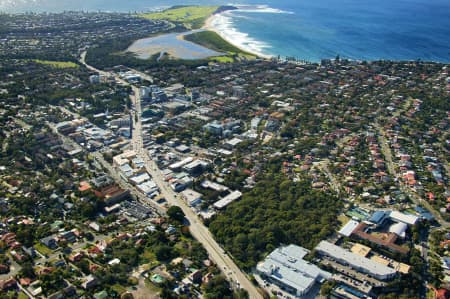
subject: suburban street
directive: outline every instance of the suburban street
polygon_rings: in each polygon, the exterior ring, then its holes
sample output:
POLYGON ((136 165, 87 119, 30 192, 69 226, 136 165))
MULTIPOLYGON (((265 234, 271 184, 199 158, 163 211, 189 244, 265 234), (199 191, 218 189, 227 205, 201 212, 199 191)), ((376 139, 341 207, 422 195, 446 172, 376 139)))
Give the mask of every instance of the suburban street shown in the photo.
MULTIPOLYGON (((441 226, 445 228, 450 227, 450 223, 444 220, 440 213, 435 210, 427 201, 423 200, 420 196, 415 193, 408 187, 402 182, 399 182, 399 185, 402 192, 408 195, 411 200, 418 206, 422 206, 428 210, 434 216, 436 220, 441 226)), ((375 123, 375 127, 379 133, 379 139, 381 146, 381 150, 386 159, 386 163, 388 171, 394 178, 400 179, 395 167, 392 156, 392 152, 390 148, 389 144, 385 136, 386 135, 382 127, 377 123, 375 123)))
MULTIPOLYGON (((194 238, 198 240, 204 247, 208 253, 211 260, 215 262, 234 288, 244 288, 248 293, 250 298, 262 298, 262 296, 246 276, 215 240, 207 228, 203 224, 197 216, 175 192, 170 187, 165 181, 161 172, 154 161, 150 160, 143 145, 141 118, 141 102, 139 88, 128 83, 127 84, 133 88, 133 94, 130 95, 135 111, 135 115, 133 118, 133 129, 131 143, 131 148, 136 152, 138 156, 144 160, 146 169, 160 189, 160 191, 170 205, 175 205, 180 207, 183 211, 190 225, 190 231, 194 238)), ((85 63, 85 53, 83 53, 80 61, 84 64, 91 70, 104 74, 105 73, 90 66, 85 63)), ((116 74, 116 80, 123 82, 116 74)))

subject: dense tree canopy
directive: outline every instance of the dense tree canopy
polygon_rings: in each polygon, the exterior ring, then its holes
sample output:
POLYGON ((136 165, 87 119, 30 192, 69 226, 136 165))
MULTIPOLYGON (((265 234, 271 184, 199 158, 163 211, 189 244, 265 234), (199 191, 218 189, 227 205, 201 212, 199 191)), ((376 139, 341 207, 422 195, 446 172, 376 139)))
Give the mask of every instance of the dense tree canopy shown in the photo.
POLYGON ((181 208, 177 206, 171 206, 167 211, 167 215, 173 220, 180 221, 178 222, 183 222, 185 216, 181 208))
POLYGON ((268 178, 261 180, 251 192, 244 194, 242 200, 228 207, 226 211, 217 216, 210 224, 210 229, 224 246, 238 261, 241 266, 248 269, 252 267, 266 255, 281 244, 294 243, 311 249, 320 241, 332 233, 337 224, 337 215, 340 209, 341 205, 337 198, 330 194, 320 191, 312 190, 309 181, 295 182, 286 179, 282 176, 268 176, 268 178))

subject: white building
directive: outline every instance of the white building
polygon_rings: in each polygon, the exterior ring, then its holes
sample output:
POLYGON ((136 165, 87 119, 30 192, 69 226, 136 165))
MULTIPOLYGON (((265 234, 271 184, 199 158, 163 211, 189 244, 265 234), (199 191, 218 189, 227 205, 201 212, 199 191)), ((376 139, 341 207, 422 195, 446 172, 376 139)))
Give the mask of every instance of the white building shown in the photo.
POLYGON ((242 193, 240 191, 236 190, 235 190, 223 198, 218 201, 214 203, 214 207, 219 210, 224 208, 225 207, 229 204, 238 199, 242 196, 242 193))
POLYGON ((139 185, 145 182, 146 181, 150 180, 150 177, 148 173, 147 172, 143 172, 129 178, 129 181, 134 185, 139 185))
POLYGON ((151 180, 148 180, 136 186, 138 190, 139 190, 145 194, 147 195, 151 195, 159 190, 159 189, 155 182, 151 180))
POLYGON ((323 270, 303 259, 309 252, 307 249, 294 245, 287 246, 278 248, 271 253, 264 261, 258 264, 256 268, 258 273, 263 277, 279 287, 296 296, 302 296, 308 293, 315 284, 331 278, 331 274, 323 270))
POLYGON ((221 192, 229 190, 229 188, 225 186, 208 180, 204 180, 201 184, 201 187, 207 189, 211 189, 215 191, 221 192))
POLYGON ((191 174, 202 171, 209 167, 209 163, 205 161, 201 160, 195 160, 183 166, 183 170, 191 174))
POLYGON ((192 207, 196 206, 201 203, 202 198, 202 194, 191 189, 187 189, 183 191, 182 190, 181 194, 183 198, 188 204, 191 208, 192 207))
POLYGON ((389 216, 393 221, 400 222, 404 223, 408 225, 414 225, 418 222, 419 218, 419 217, 413 215, 407 214, 402 213, 398 211, 392 211, 389 216))
POLYGON ((125 164, 128 164, 130 160, 136 157, 136 152, 131 150, 128 150, 118 155, 113 157, 113 164, 115 167, 119 167, 125 164))
POLYGON ((90 83, 93 84, 99 84, 100 82, 100 76, 98 75, 91 75, 89 78, 90 83))
POLYGON ((110 126, 113 127, 119 127, 117 128, 124 127, 129 127, 131 125, 131 121, 130 117, 126 117, 122 118, 116 119, 110 121, 110 126))
POLYGON ((178 162, 171 164, 168 168, 173 171, 177 171, 181 169, 184 165, 191 163, 193 160, 193 158, 192 157, 188 157, 178 162))
POLYGON ((392 278, 396 275, 397 271, 382 264, 360 255, 353 253, 331 243, 326 241, 321 241, 315 249, 319 254, 329 257, 333 259, 337 262, 343 265, 350 266, 357 271, 367 274, 380 280, 388 280, 392 278))
POLYGON ((406 231, 408 227, 407 224, 406 224, 402 222, 399 222, 394 224, 389 227, 389 232, 394 233, 400 237, 403 238, 407 237, 406 236, 406 231))
POLYGON ((355 229, 359 224, 359 222, 354 220, 349 220, 346 225, 344 225, 338 233, 344 236, 349 237, 355 229))
POLYGON ((145 100, 147 99, 151 99, 151 96, 152 88, 144 86, 140 87, 139 91, 141 98, 145 100))
POLYGON ((233 138, 224 142, 223 146, 225 149, 232 150, 239 144, 243 141, 242 140, 238 138, 234 137, 236 138, 233 138))

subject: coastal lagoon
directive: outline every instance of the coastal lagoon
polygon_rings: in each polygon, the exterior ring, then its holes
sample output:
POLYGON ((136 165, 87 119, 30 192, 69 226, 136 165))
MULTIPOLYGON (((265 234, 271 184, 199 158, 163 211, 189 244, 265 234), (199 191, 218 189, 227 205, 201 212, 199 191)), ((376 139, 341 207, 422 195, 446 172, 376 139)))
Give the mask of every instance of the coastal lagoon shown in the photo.
POLYGON ((201 31, 203 30, 195 30, 181 33, 175 33, 165 34, 153 37, 146 38, 135 41, 126 51, 136 54, 139 59, 149 59, 152 55, 160 53, 166 53, 171 56, 169 57, 187 60, 202 59, 210 57, 223 55, 223 53, 217 52, 183 39, 184 36, 201 31))

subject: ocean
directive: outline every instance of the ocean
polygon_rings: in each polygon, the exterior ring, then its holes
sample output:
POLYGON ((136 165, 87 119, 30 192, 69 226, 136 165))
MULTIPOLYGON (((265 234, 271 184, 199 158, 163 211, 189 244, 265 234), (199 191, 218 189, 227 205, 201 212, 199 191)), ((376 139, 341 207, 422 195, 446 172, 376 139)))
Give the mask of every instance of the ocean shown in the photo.
MULTIPOLYGON (((223 14, 216 22, 215 26, 225 35, 232 36, 235 43, 248 50, 266 55, 288 57, 312 61, 319 61, 323 58, 333 58, 338 55, 342 58, 365 60, 389 59, 394 60, 416 60, 450 62, 450 0, 444 0, 277 0, 242 0, 234 5, 242 5, 239 10, 223 14)), ((184 4, 210 5, 215 4, 230 4, 229 1, 212 0, 129 0, 125 1, 110 0, 0 0, 0 11, 9 12, 36 12, 45 11, 54 12, 68 10, 137 12, 184 4)))

